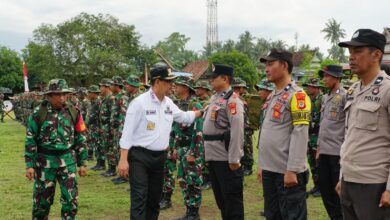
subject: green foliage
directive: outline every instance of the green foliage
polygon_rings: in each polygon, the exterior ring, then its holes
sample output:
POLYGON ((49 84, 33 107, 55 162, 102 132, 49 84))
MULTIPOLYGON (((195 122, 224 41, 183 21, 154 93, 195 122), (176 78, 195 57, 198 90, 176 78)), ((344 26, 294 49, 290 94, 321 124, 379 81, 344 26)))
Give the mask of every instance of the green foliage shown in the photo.
POLYGON ((0 87, 5 87, 10 88, 16 91, 17 92, 23 91, 24 86, 23 77, 23 69, 22 62, 21 60, 16 52, 6 47, 0 46, 0 87))
POLYGON ((231 66, 234 68, 234 76, 236 77, 240 77, 247 82, 247 84, 251 87, 257 83, 260 77, 255 65, 253 64, 248 56, 240 52, 236 51, 231 51, 233 52, 220 52, 213 55, 209 58, 209 63, 212 64, 223 64, 231 66))
POLYGON ((198 55, 193 51, 189 50, 186 49, 186 45, 190 39, 183 34, 177 33, 179 32, 174 32, 168 37, 163 41, 159 41, 154 48, 163 54, 168 59, 175 68, 182 69, 188 64, 198 59, 198 55))
POLYGON ((340 47, 339 48, 337 44, 340 42, 340 39, 345 37, 346 35, 345 29, 341 28, 341 21, 339 24, 334 18, 330 18, 325 25, 326 27, 320 31, 324 33, 325 33, 325 39, 329 41, 332 45, 332 47, 328 50, 329 54, 329 58, 333 59, 338 60, 341 62, 346 62, 346 57, 344 53, 344 49, 340 47))
POLYGON ((82 13, 77 16, 55 26, 46 24, 42 25, 35 30, 33 38, 29 43, 23 52, 23 56, 26 60, 29 69, 34 77, 34 82, 46 82, 51 78, 58 77, 65 78, 70 85, 81 85, 85 86, 93 83, 97 83, 102 77, 111 77, 114 75, 120 75, 125 77, 131 72, 142 73, 144 63, 151 64, 157 60, 156 56, 152 53, 150 49, 140 46, 139 40, 140 36, 135 30, 134 26, 121 23, 113 16, 100 14, 96 15, 82 13))

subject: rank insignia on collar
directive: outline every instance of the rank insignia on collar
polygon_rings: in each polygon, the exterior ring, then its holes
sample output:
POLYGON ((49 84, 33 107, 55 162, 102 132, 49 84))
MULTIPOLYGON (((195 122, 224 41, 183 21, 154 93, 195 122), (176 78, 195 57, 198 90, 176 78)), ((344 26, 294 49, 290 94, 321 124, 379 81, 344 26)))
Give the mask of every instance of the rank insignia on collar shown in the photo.
POLYGON ((377 87, 373 89, 372 92, 373 95, 377 95, 379 92, 379 88, 377 87))
POLYGON ((352 95, 354 91, 351 87, 347 92, 348 95, 352 95))
POLYGON ((383 81, 383 77, 381 76, 376 79, 374 84, 376 85, 381 83, 383 81))

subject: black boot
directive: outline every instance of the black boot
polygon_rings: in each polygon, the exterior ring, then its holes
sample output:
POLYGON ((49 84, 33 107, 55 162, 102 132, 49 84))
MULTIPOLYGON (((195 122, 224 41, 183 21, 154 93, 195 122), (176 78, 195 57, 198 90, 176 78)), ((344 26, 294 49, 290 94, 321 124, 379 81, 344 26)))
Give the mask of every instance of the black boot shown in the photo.
POLYGON ((244 169, 243 168, 244 171, 243 172, 244 176, 249 176, 253 174, 252 167, 250 166, 248 167, 247 166, 243 167, 244 169))
POLYGON ((173 194, 169 193, 163 193, 163 194, 159 203, 160 207, 160 210, 164 210, 169 208, 172 207, 171 199, 171 195, 173 194))
POLYGON ((112 181, 115 185, 119 184, 126 183, 129 181, 128 178, 123 177, 119 176, 119 177, 112 179, 112 181))
POLYGON ((97 171, 104 170, 106 169, 105 165, 105 161, 103 160, 98 160, 96 166, 92 167, 91 170, 97 171))
POLYGON ((186 215, 176 219, 177 220, 200 220, 199 212, 199 208, 193 207, 187 207, 187 210, 186 215))
POLYGON ((199 209, 198 207, 192 207, 188 210, 190 210, 189 212, 189 216, 184 220, 200 220, 199 209))
POLYGON ((107 177, 111 177, 116 176, 116 166, 114 165, 109 165, 109 169, 107 171, 102 173, 101 176, 107 177))

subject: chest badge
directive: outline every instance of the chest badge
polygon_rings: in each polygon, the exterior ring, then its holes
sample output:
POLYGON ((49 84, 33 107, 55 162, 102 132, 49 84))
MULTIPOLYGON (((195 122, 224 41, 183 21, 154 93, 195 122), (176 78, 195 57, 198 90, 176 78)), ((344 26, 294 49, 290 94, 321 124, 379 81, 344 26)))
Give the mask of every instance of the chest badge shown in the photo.
POLYGON ((155 128, 155 123, 151 121, 148 121, 147 126, 147 130, 154 130, 155 128))
POLYGON ((379 94, 379 88, 377 87, 372 90, 372 94, 375 95, 379 94))

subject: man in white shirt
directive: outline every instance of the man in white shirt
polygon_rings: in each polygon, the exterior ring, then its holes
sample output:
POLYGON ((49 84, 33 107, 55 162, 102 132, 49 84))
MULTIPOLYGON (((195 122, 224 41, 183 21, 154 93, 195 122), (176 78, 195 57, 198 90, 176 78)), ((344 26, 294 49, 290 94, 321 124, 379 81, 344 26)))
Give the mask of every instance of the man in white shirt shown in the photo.
POLYGON ((120 175, 125 177, 130 175, 131 201, 130 218, 136 220, 151 220, 158 219, 159 211, 159 202, 162 191, 163 171, 168 146, 169 138, 173 121, 181 123, 192 124, 196 116, 200 117, 202 113, 199 111, 193 111, 183 112, 176 106, 170 98, 164 95, 171 89, 173 80, 175 76, 171 74, 170 68, 164 65, 155 65, 151 71, 151 80, 152 88, 147 92, 137 97, 131 102, 127 111, 124 127, 120 141, 121 155, 118 170, 120 175))

